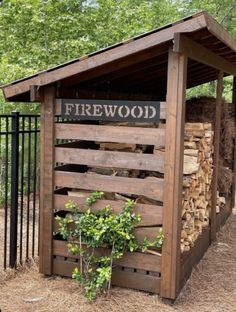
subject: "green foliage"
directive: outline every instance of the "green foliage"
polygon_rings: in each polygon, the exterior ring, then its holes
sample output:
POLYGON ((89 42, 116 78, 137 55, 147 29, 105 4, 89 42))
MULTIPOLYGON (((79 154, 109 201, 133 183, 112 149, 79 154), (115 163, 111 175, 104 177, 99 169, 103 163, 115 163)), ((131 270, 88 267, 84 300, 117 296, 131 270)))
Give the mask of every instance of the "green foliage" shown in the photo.
POLYGON ((153 242, 151 242, 146 238, 145 237, 143 243, 142 248, 142 252, 144 252, 148 250, 148 248, 152 247, 161 248, 163 244, 164 240, 164 234, 162 228, 160 229, 158 234, 153 242))
MULTIPOLYGON (((57 217, 59 225, 59 231, 63 238, 69 240, 68 249, 71 254, 80 254, 80 267, 74 270, 72 277, 83 285, 85 289, 85 295, 88 300, 93 300, 100 291, 110 287, 113 261, 121 258, 126 250, 133 252, 138 250, 147 251, 149 247, 156 247, 161 248, 164 237, 161 230, 154 242, 149 242, 146 238, 140 247, 133 233, 135 227, 141 221, 141 217, 133 212, 134 204, 134 200, 128 199, 124 204, 121 212, 117 214, 113 213, 112 207, 108 205, 96 212, 92 212, 89 207, 84 213, 80 212, 78 207, 70 201, 66 206, 67 209, 71 209, 74 213, 69 213, 65 218, 57 217), (107 248, 107 253, 99 256, 95 253, 99 247, 107 248), (75 225, 72 228, 71 224, 75 225)), ((91 206, 103 197, 103 192, 94 192, 86 200, 86 205, 91 206)))
POLYGON ((86 204, 90 206, 95 203, 98 199, 101 199, 104 194, 103 192, 93 192, 86 200, 86 204))

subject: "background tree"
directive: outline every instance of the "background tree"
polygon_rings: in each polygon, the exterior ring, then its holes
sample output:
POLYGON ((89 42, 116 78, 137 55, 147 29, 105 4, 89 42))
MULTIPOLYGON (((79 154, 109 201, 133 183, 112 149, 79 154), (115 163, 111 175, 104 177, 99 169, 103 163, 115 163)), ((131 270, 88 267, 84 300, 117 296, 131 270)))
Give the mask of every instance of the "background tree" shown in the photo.
MULTIPOLYGON (((236 1, 228 0, 223 1, 215 0, 205 1, 193 0, 99 0, 3 0, 0 5, 0 83, 6 83, 56 65, 131 37, 168 23, 201 10, 206 10, 236 37, 236 1)), ((15 104, 0 105, 0 112, 5 112, 11 110, 15 104)), ((210 93, 211 88, 204 87, 198 90, 210 93)), ((36 106, 28 106, 28 109, 35 110, 36 106)), ((3 97, 0 102, 3 103, 3 97)))

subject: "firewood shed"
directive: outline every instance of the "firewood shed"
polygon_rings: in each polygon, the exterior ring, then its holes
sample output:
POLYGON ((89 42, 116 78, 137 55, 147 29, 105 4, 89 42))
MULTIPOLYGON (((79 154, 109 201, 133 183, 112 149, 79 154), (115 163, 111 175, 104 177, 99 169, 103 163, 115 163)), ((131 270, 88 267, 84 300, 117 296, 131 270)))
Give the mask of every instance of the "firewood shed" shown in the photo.
POLYGON ((102 191, 110 195, 95 205, 92 210, 109 203, 116 211, 120 209, 123 197, 135 198, 136 203, 135 209, 141 214, 142 224, 135 232, 138 240, 155 237, 161 226, 164 232, 164 241, 161 255, 136 252, 127 254, 116 266, 113 273, 112 284, 160 294, 164 298, 175 299, 189 276, 194 265, 201 259, 211 242, 215 239, 217 230, 226 220, 234 206, 234 190, 222 201, 224 206, 217 214, 219 196, 217 186, 219 167, 219 151, 223 80, 225 76, 233 75, 233 107, 236 100, 236 41, 212 18, 207 13, 202 12, 123 42, 23 79, 2 86, 5 99, 12 102, 40 102, 41 110, 40 218, 40 272, 46 275, 58 274, 69 277, 77 261, 76 257, 68 255, 66 244, 57 233, 57 225, 54 219, 55 215, 65 213, 65 204, 71 199, 83 208, 87 191, 102 191), (186 89, 216 80, 216 101, 214 119, 210 125, 185 123, 186 89), (199 155, 201 151, 200 164, 189 171, 187 167, 196 155, 199 164, 199 155), (184 236, 194 235, 193 242, 187 244, 184 236), (184 227, 189 219, 193 221, 191 227, 184 227), (187 174, 195 175, 185 178, 185 161, 187 174), (194 209, 188 208, 199 200, 194 209), (199 218, 191 219, 197 211, 199 218), (194 234, 197 226, 198 234, 194 234), (202 174, 205 178, 199 180, 202 174))

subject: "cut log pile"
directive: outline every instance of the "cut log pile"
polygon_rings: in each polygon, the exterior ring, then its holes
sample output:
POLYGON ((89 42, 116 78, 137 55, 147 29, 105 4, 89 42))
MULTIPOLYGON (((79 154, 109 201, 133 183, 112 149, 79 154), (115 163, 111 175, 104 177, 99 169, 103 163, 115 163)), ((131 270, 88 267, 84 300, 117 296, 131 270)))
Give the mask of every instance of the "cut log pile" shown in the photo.
MULTIPOLYGON (((233 157, 235 134, 235 113, 233 105, 223 101, 221 119, 221 123, 220 146, 219 171, 218 188, 219 192, 225 196, 230 196, 232 184, 233 176, 232 168, 233 164, 233 157)), ((212 123, 214 131, 214 126, 216 106, 216 99, 212 97, 199 97, 188 100, 186 104, 186 122, 195 122, 212 123)))
MULTIPOLYGON (((188 251, 194 246, 194 243, 203 229, 205 227, 209 225, 209 221, 211 206, 211 186, 213 174, 213 138, 212 123, 185 123, 184 155, 183 184, 182 217, 181 244, 181 252, 188 251)), ((225 204, 225 198, 218 195, 217 202, 217 212, 220 211, 221 206, 225 204)))

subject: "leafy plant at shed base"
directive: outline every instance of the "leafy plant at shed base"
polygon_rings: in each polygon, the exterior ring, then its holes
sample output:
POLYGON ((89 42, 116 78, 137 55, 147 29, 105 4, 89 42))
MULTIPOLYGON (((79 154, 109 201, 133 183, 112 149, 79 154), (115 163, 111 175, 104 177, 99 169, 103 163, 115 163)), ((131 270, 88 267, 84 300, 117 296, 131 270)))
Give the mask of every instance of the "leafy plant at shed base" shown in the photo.
MULTIPOLYGON (((135 201, 128 199, 123 206, 122 213, 114 214, 110 205, 106 206, 95 213, 91 211, 89 207, 83 214, 76 205, 76 204, 70 201, 65 207, 73 212, 68 213, 65 218, 57 217, 59 224, 59 231, 63 238, 69 240, 68 249, 71 254, 79 254, 80 257, 79 266, 74 269, 72 277, 83 285, 85 289, 85 296, 90 301, 96 298, 97 294, 102 290, 110 290, 112 273, 113 261, 119 259, 124 255, 125 251, 133 252, 139 250, 146 252, 149 247, 156 247, 161 248, 164 236, 161 229, 154 242, 150 242, 145 238, 143 244, 139 245, 133 233, 135 227, 141 221, 141 217, 133 212, 135 201), (69 225, 73 223, 73 228, 69 225)), ((86 200, 86 204, 90 206, 103 197, 103 192, 93 192, 86 200)))

